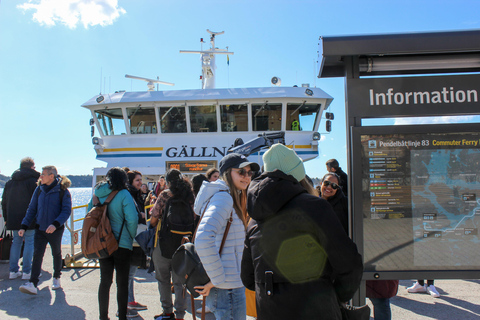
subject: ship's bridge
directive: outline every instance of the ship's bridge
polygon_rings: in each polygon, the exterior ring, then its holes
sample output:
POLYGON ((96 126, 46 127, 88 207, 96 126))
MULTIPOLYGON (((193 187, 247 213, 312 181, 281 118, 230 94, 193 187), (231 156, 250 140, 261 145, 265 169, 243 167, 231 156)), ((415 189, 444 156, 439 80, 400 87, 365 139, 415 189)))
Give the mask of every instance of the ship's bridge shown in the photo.
MULTIPOLYGON (((319 88, 299 87, 271 87, 265 88, 216 89, 128 92, 98 95, 81 105, 91 111, 93 119, 91 124, 96 126, 99 137, 94 137, 93 141, 98 159, 108 163, 107 167, 117 166, 140 167, 155 167, 163 173, 171 161, 193 161, 206 160, 211 162, 208 167, 215 166, 238 137, 247 141, 265 132, 284 131, 286 144, 295 150, 304 161, 312 159, 318 155, 319 125, 323 113, 334 99, 319 88)), ((197 167, 195 172, 204 172, 197 167)))

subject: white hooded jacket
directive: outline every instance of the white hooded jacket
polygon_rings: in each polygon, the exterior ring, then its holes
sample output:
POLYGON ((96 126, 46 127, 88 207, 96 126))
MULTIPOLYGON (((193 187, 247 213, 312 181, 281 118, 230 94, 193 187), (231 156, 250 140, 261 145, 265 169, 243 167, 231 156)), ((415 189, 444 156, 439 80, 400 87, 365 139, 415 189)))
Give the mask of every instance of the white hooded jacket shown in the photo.
POLYGON ((195 247, 204 267, 214 286, 221 289, 231 289, 238 288, 243 286, 240 276, 241 262, 243 252, 245 236, 245 229, 242 222, 234 211, 233 206, 233 200, 229 192, 229 188, 223 180, 218 180, 214 182, 204 182, 196 198, 194 209, 197 215, 202 215, 207 205, 205 213, 199 225, 195 240, 195 247), (226 226, 231 215, 233 220, 224 245, 221 257, 219 255, 219 251, 226 226))

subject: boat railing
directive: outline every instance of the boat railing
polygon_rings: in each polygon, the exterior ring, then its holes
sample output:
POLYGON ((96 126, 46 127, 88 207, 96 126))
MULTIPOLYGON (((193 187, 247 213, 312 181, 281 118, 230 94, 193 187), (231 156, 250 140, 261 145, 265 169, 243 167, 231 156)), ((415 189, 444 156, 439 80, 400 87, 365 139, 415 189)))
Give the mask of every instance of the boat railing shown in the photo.
MULTIPOLYGON (((82 228, 75 229, 75 223, 79 222, 84 220, 86 215, 88 212, 88 204, 83 205, 75 206, 72 207, 72 213, 66 226, 70 233, 70 252, 65 255, 64 262, 64 266, 70 268, 100 267, 97 259, 86 259, 80 249, 77 253, 75 246, 79 244, 82 228), (73 213, 75 210, 85 208, 85 216, 81 218, 75 219, 73 213)), ((154 206, 154 204, 145 206, 145 209, 149 209, 154 206)))

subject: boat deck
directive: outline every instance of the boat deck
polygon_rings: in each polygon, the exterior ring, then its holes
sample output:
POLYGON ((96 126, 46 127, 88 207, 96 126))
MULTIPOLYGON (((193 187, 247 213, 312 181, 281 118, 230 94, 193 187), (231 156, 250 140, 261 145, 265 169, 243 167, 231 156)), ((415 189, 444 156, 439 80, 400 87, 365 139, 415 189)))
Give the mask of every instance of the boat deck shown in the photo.
MULTIPOLYGON (((61 278, 62 290, 51 290, 52 274, 52 258, 48 247, 44 259, 42 275, 39 285, 39 292, 37 296, 22 294, 17 288, 26 281, 19 279, 8 280, 8 263, 0 263, 0 320, 11 319, 50 320, 71 319, 75 320, 86 319, 98 319, 98 310, 97 293, 99 281, 99 270, 91 268, 79 269, 64 269, 61 278)), ((442 297, 435 299, 426 294, 408 294, 405 288, 413 283, 409 280, 401 280, 398 295, 391 299, 392 319, 406 319, 417 320, 432 319, 447 320, 458 319, 467 320, 480 319, 480 280, 436 280, 435 284, 442 297)), ((135 283, 135 296, 137 301, 148 306, 148 310, 139 311, 139 316, 133 319, 153 319, 154 315, 161 313, 160 303, 157 282, 153 274, 147 274, 146 270, 138 270, 135 283)), ((116 289, 113 283, 110 295, 110 318, 115 320, 116 304, 116 289)), ((189 320, 193 319, 188 307, 185 319, 189 320)), ((212 314, 207 314, 206 320, 216 319, 212 314)), ((196 300, 196 307, 200 307, 200 300, 196 300)), ((64 254, 68 252, 68 247, 64 246, 64 254)), ((255 319, 248 316, 248 320, 255 319)))

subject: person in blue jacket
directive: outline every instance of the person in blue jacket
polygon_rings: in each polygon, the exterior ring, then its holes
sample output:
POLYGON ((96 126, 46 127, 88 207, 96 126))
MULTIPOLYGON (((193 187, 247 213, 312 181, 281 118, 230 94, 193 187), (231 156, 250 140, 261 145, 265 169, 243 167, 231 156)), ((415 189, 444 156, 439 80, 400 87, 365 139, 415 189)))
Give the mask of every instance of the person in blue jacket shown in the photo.
POLYGON ((71 193, 67 190, 71 183, 68 178, 58 176, 56 167, 52 166, 44 166, 40 178, 40 184, 35 190, 27 210, 25 218, 22 221, 21 228, 18 233, 21 238, 30 224, 36 220, 36 228, 34 238, 34 250, 30 280, 19 288, 20 292, 36 295, 44 255, 47 243, 50 244, 53 260, 54 269, 52 289, 56 290, 61 288, 60 279, 62 264, 61 242, 64 231, 64 225, 70 216, 72 209, 71 193))
MULTIPOLYGON (((118 191, 118 192, 108 206, 107 212, 110 222, 112 230, 119 244, 119 248, 110 257, 99 259, 100 267, 100 281, 98 295, 100 320, 109 320, 108 313, 110 288, 113 281, 113 272, 116 271, 117 297, 118 316, 120 320, 125 320, 127 316, 128 292, 128 284, 130 265, 130 260, 133 247, 133 241, 137 231, 138 219, 136 207, 134 201, 127 188, 127 175, 125 171, 119 167, 115 167, 110 169, 107 173, 104 181, 98 183, 95 188, 94 193, 99 199, 100 203, 104 203, 111 192, 118 191)), ((92 199, 87 207, 89 211, 92 207, 92 199)))

